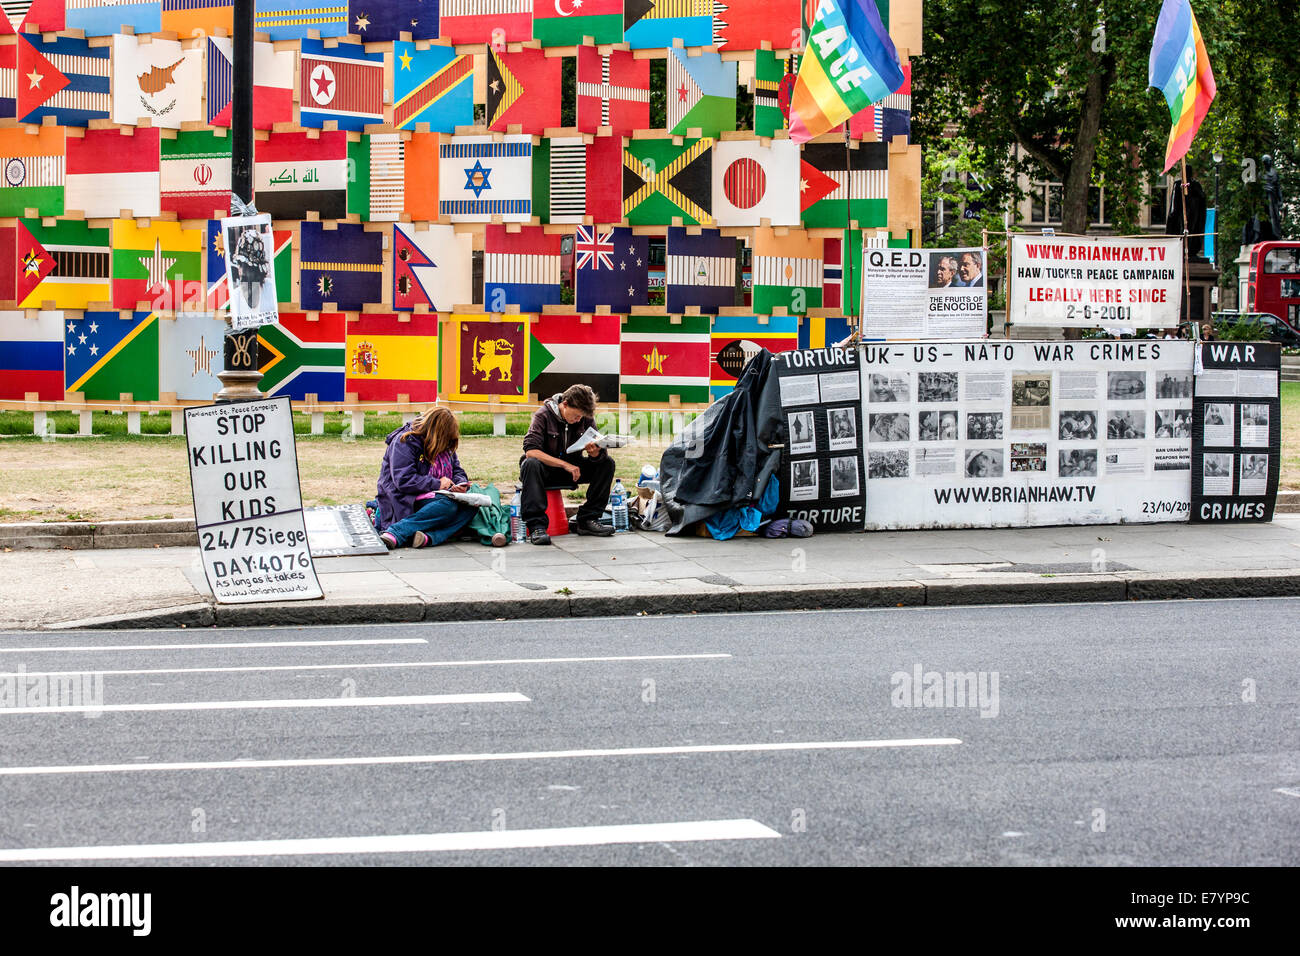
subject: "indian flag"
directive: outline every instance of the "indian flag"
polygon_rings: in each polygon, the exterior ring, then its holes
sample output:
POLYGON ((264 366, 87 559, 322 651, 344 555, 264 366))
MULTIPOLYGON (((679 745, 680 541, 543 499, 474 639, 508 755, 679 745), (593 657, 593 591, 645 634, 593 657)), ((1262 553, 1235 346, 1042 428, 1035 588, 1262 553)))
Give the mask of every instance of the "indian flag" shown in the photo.
POLYGON ((624 324, 621 339, 620 388, 628 401, 670 402, 675 395, 683 403, 703 403, 709 401, 710 368, 711 361, 710 316, 684 315, 677 324, 669 316, 629 316, 624 324))
POLYGON ((823 240, 809 236, 801 230, 789 230, 785 236, 777 236, 772 228, 757 228, 754 237, 754 256, 752 306, 756 314, 768 315, 778 308, 784 308, 788 313, 803 314, 810 308, 821 308, 823 304, 823 240))
POLYGON ((65 144, 63 128, 54 126, 0 129, 0 217, 21 217, 31 208, 41 216, 58 216, 64 213, 65 169, 65 144), (26 129, 35 129, 33 134, 26 129))

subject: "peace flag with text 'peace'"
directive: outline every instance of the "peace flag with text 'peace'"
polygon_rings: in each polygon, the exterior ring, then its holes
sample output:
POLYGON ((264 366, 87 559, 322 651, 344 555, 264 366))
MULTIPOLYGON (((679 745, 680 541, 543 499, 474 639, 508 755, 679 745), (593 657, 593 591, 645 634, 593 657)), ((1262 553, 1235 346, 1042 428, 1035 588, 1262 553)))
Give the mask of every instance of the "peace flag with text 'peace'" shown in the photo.
POLYGON ((531 324, 530 365, 532 378, 531 391, 542 400, 579 382, 592 387, 603 401, 616 401, 619 393, 621 318, 617 315, 595 315, 585 318, 575 315, 541 315, 531 324))
POLYGON ((161 208, 167 212, 175 212, 178 219, 208 219, 215 213, 229 214, 231 183, 231 137, 208 130, 191 130, 177 133, 174 138, 163 138, 161 142, 161 208))
POLYGON ((0 400, 23 400, 28 393, 36 393, 41 401, 62 401, 64 397, 63 326, 63 313, 56 311, 39 312, 35 318, 30 318, 22 311, 0 311, 0 400))
POLYGON ((339 130, 361 131, 365 126, 384 123, 385 78, 384 73, 384 56, 382 52, 369 53, 360 45, 342 44, 327 48, 322 40, 302 39, 299 72, 300 93, 299 126, 322 129, 326 121, 334 120, 339 130))
POLYGON ((73 310, 107 307, 111 300, 111 272, 110 229, 92 227, 83 220, 58 220, 24 219, 17 222, 16 267, 16 301, 21 308, 55 308, 73 310))
POLYGON ((764 350, 775 353, 798 348, 798 319, 795 315, 781 316, 719 316, 713 320, 711 328, 711 350, 710 391, 713 398, 718 399, 732 390, 744 367, 753 357, 764 350))
POLYGON ((561 110, 562 65, 560 57, 547 57, 541 49, 525 48, 513 53, 500 53, 488 48, 486 118, 489 129, 506 133, 511 126, 518 125, 522 134, 541 135, 546 128, 560 126, 561 110))
POLYGON ((708 402, 710 377, 710 320, 708 316, 684 315, 677 321, 667 316, 629 316, 624 323, 621 336, 620 390, 628 401, 670 402, 675 395, 682 403, 708 402))
POLYGON ((382 42, 399 40, 401 32, 409 33, 412 40, 436 39, 439 35, 439 0, 382 0, 378 3, 371 0, 348 0, 348 29, 351 34, 359 36, 366 42, 382 42))
POLYGON ((430 225, 425 229, 420 229, 411 224, 395 224, 393 236, 393 308, 400 311, 411 311, 423 306, 438 312, 450 312, 458 305, 467 305, 473 303, 473 236, 469 233, 457 233, 451 225, 430 225))
POLYGON ((532 28, 533 37, 544 46, 577 46, 582 44, 584 37, 590 37, 598 44, 622 43, 623 37, 624 0, 539 0, 534 9, 532 28))
POLYGON ((320 401, 343 401, 345 389, 344 363, 346 334, 346 315, 341 312, 324 312, 311 316, 304 312, 281 312, 276 323, 258 327, 258 342, 262 376, 259 387, 267 397, 286 395, 301 402, 314 393, 320 401))
POLYGON ((222 386, 216 374, 222 369, 225 323, 221 317, 211 312, 177 312, 174 318, 159 317, 159 389, 161 394, 173 393, 179 401, 211 401, 222 386))
POLYGON ((612 50, 604 54, 592 46, 579 46, 577 57, 577 94, 576 116, 577 126, 582 132, 593 133, 601 127, 610 127, 614 136, 630 136, 633 131, 649 127, 649 99, 650 71, 648 59, 636 59, 631 50, 612 50))
POLYGON ((319 310, 327 303, 333 303, 340 311, 360 311, 365 305, 383 302, 383 233, 377 230, 368 232, 363 224, 338 223, 335 228, 326 229, 322 223, 308 221, 300 224, 300 302, 305 310, 319 310))
POLYGON ((74 318, 64 316, 65 391, 82 393, 87 400, 118 400, 122 394, 131 394, 133 401, 157 401, 159 397, 159 332, 157 314, 151 311, 113 312, 85 312, 74 318))
POLYGON ((1163 172, 1168 172, 1172 166, 1185 156, 1217 92, 1216 83, 1202 34, 1188 0, 1164 0, 1158 20, 1149 59, 1149 86, 1160 89, 1168 103, 1172 124, 1168 141, 1163 172))
POLYGON ((505 306, 516 304, 521 312, 539 312, 545 304, 560 304, 562 293, 560 277, 562 235, 548 234, 542 226, 524 226, 512 233, 502 224, 491 224, 486 227, 484 246, 484 305, 489 312, 505 312, 505 306))
POLYGON ((866 107, 883 99, 902 85, 904 78, 895 46, 882 22, 875 0, 817 0, 816 21, 812 26, 792 95, 790 118, 790 137, 800 144, 832 130, 866 107))
POLYGON ((753 274, 752 307, 759 315, 769 315, 779 307, 793 314, 804 314, 810 308, 823 308, 823 281, 824 275, 823 240, 808 235, 801 230, 788 230, 785 235, 779 235, 771 228, 755 230, 753 240, 753 274))
POLYGON ((65 207, 68 212, 76 211, 86 218, 117 218, 127 212, 131 217, 152 218, 160 214, 160 129, 147 127, 119 127, 87 130, 82 137, 73 136, 68 138, 65 207))
POLYGON ((736 305, 738 238, 722 235, 719 230, 704 229, 691 236, 684 227, 670 227, 668 231, 666 275, 667 288, 666 311, 671 314, 683 313, 688 307, 697 307, 704 313, 717 314, 719 307, 736 305))
POLYGON ((577 227, 574 246, 575 303, 578 312, 591 313, 601 306, 606 306, 615 313, 628 313, 633 305, 646 305, 648 300, 649 236, 636 236, 631 228, 621 227, 605 228, 584 225, 577 227))
POLYGON ((456 55, 453 48, 434 45, 422 50, 414 42, 401 41, 394 44, 394 92, 393 123, 399 129, 415 129, 418 123, 427 123, 432 132, 452 133, 457 126, 468 126, 473 124, 473 55, 456 55))
POLYGON ((438 318, 436 314, 416 315, 400 315, 389 313, 367 313, 347 322, 345 377, 345 391, 362 402, 391 401, 431 402, 437 400, 438 348, 438 318))
POLYGON ((150 309, 172 311, 203 302, 202 263, 204 232, 200 229, 185 229, 180 223, 155 220, 148 226, 140 227, 135 220, 114 220, 111 225, 112 255, 112 301, 115 308, 124 309, 136 308, 140 303, 148 303, 150 309))

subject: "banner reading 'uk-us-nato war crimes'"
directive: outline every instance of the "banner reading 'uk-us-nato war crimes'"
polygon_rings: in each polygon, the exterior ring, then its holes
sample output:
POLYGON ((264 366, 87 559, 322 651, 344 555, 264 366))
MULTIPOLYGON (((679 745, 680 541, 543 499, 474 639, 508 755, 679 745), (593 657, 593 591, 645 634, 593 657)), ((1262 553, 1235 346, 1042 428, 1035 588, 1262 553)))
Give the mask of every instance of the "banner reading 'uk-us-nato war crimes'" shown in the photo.
POLYGON ((1165 328, 1178 326, 1183 277, 1181 239, 1177 237, 1123 238, 1046 237, 1026 235, 1011 236, 1011 279, 1007 319, 1014 324, 1065 327, 1165 328))

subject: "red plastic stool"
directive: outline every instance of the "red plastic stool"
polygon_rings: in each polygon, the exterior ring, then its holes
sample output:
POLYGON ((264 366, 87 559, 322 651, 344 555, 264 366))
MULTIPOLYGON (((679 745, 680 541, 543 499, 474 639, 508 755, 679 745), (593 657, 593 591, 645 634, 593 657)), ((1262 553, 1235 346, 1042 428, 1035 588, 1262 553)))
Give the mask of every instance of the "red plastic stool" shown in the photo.
POLYGON ((565 509, 563 490, 559 489, 547 490, 547 506, 548 534, 552 537, 569 534, 568 520, 565 509))

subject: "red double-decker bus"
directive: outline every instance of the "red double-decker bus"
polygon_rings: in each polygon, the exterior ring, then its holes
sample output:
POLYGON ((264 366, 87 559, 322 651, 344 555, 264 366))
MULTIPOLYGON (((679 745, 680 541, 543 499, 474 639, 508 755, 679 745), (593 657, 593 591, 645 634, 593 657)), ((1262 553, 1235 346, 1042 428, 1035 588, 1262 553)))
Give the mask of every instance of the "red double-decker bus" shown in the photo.
POLYGON ((1245 312, 1271 314, 1300 334, 1300 240, 1284 240, 1257 243, 1253 246, 1250 256, 1245 312))

